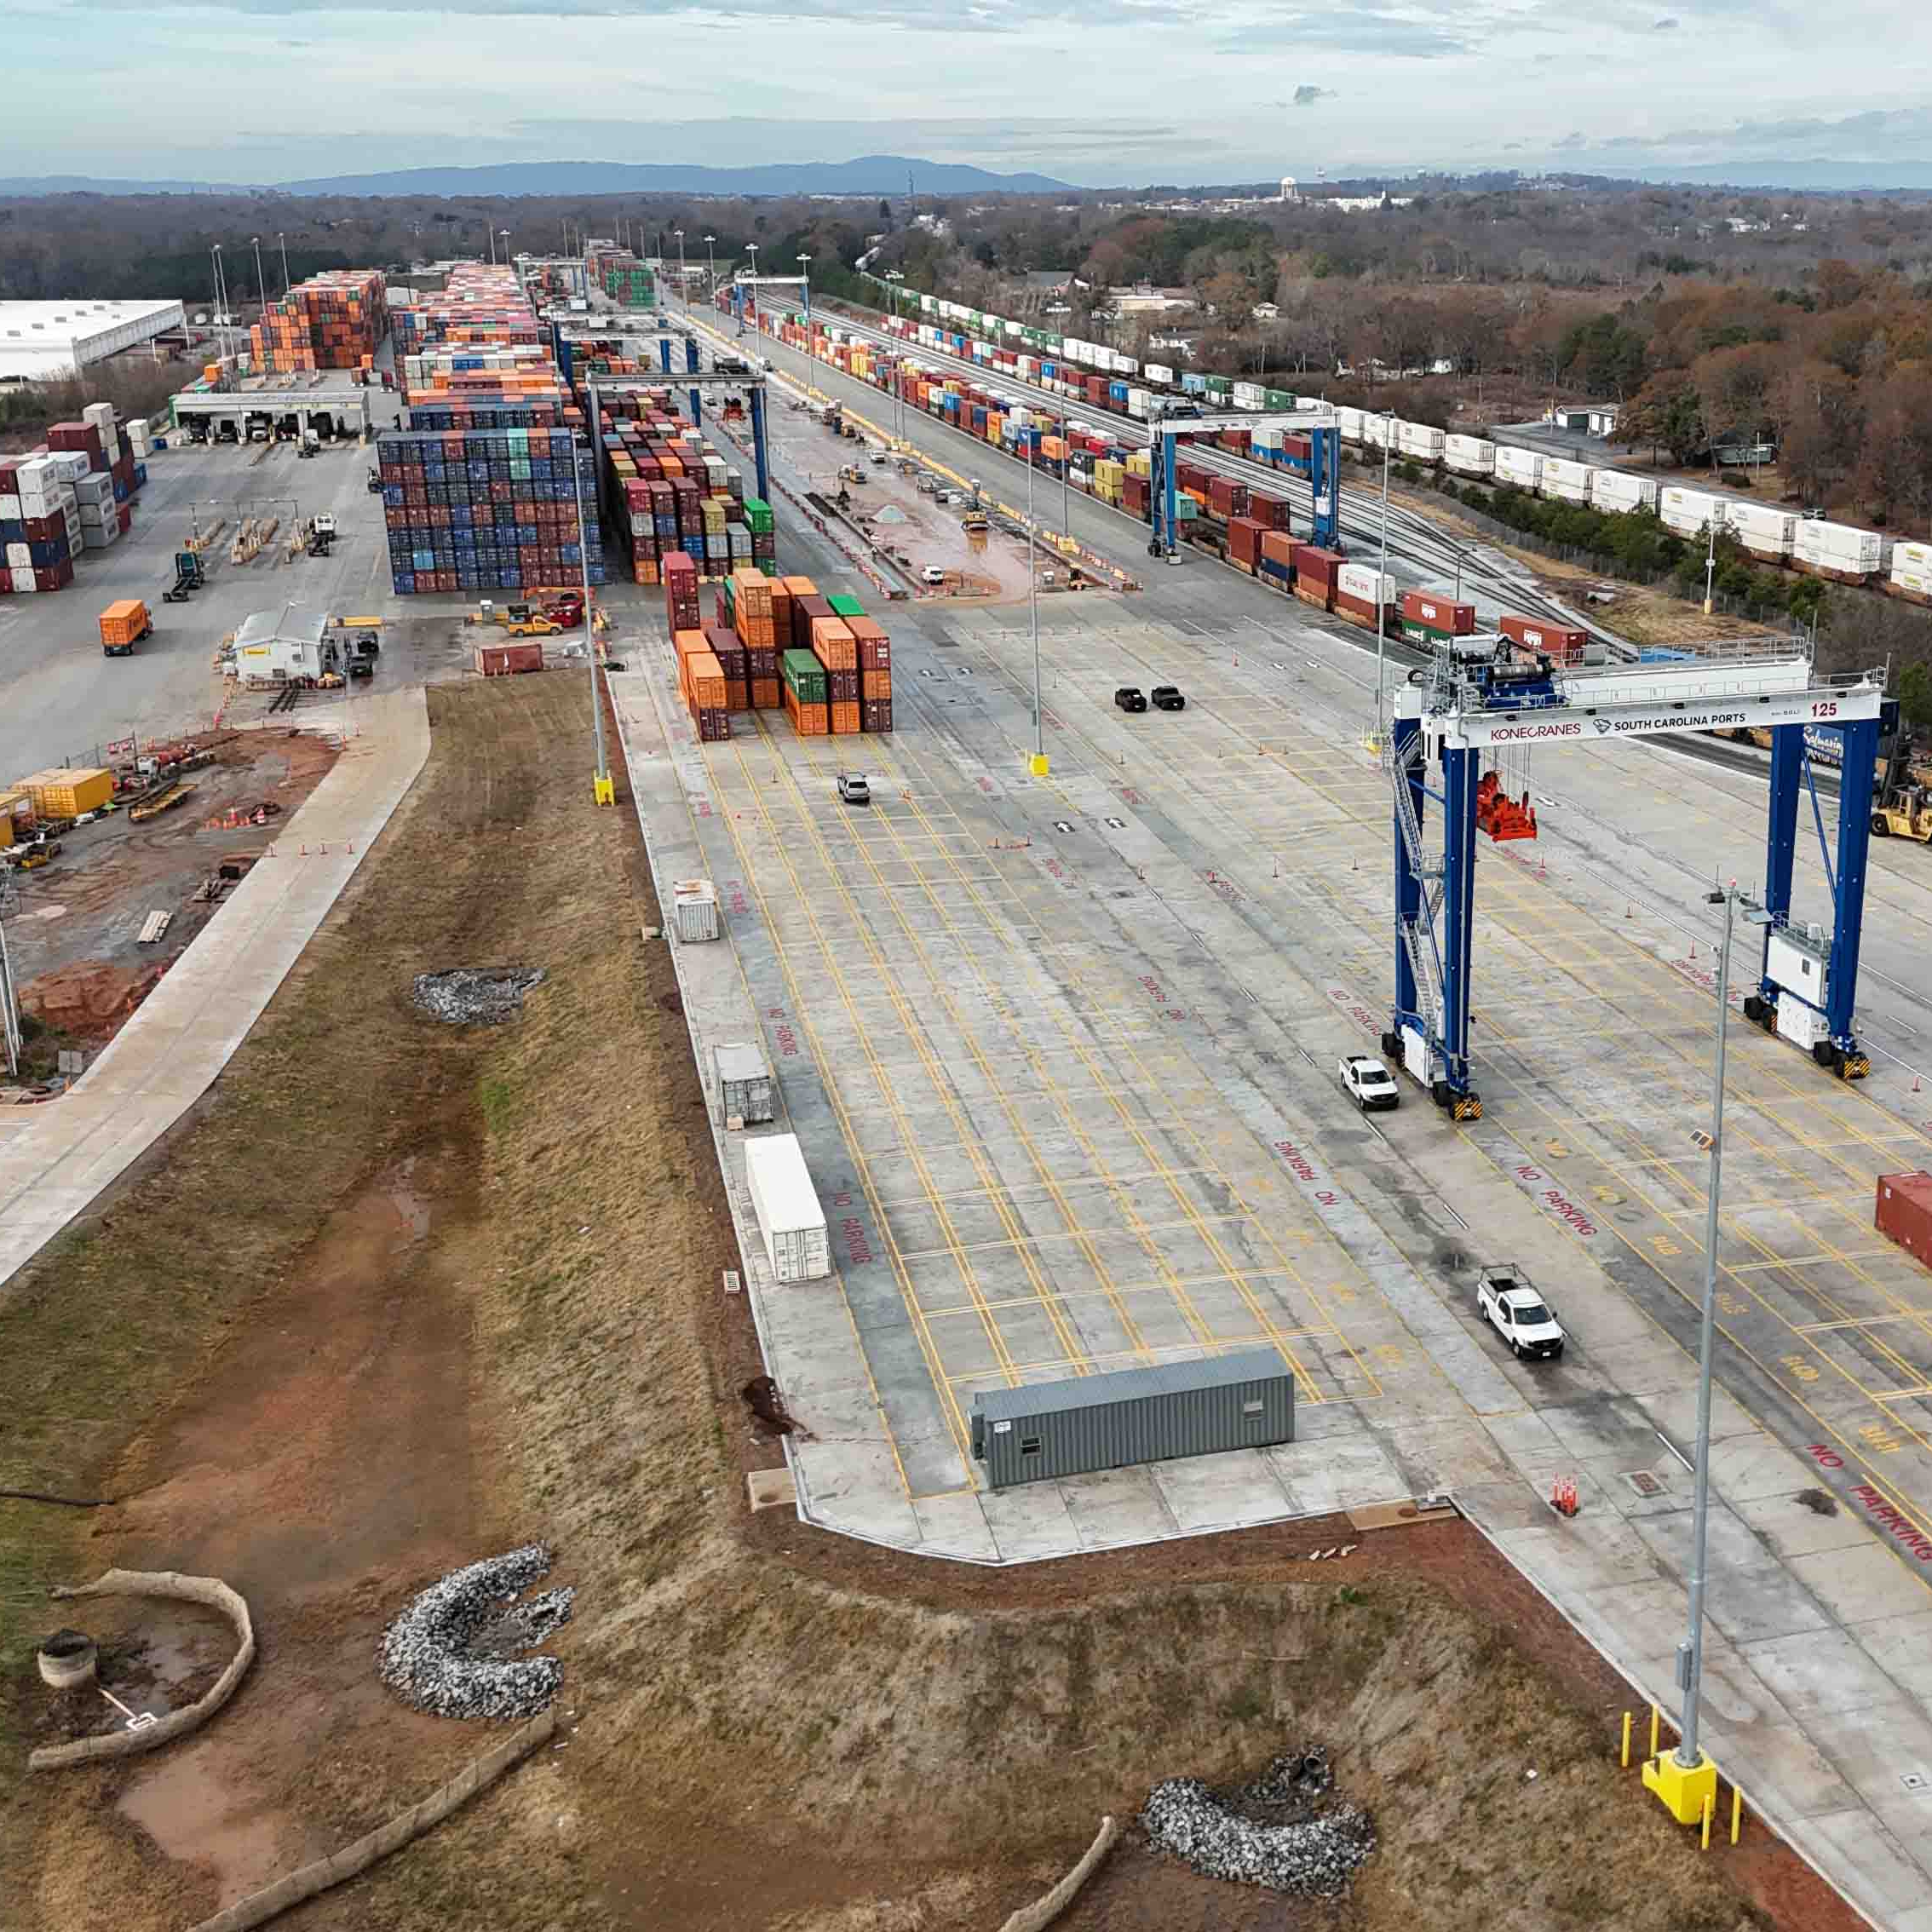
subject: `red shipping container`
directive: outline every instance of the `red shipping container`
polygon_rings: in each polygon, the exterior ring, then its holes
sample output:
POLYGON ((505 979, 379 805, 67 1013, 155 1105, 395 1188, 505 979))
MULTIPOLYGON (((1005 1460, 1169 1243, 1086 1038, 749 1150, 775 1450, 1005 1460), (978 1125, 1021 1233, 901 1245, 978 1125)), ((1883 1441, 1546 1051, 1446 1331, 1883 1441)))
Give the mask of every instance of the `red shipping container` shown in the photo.
POLYGON ((860 675, 857 670, 827 670, 826 676, 828 698, 835 704, 859 701, 860 696, 860 675))
POLYGON ((694 710, 693 716, 699 741, 705 743, 727 741, 731 736, 729 713, 724 708, 706 706, 694 710))
POLYGON ((1916 1170, 1879 1175, 1876 1184, 1875 1228, 1928 1266, 1932 1266, 1932 1173, 1916 1170))
POLYGON ((1248 491, 1246 486, 1220 477, 1212 477, 1209 481, 1208 499, 1212 514, 1222 520, 1245 516, 1248 511, 1248 491))
POLYGON ((1251 490, 1246 514, 1266 529, 1285 532, 1289 527, 1289 506, 1286 501, 1262 492, 1251 490))
POLYGON ((1498 627, 1502 634, 1526 649, 1547 653, 1555 664, 1581 663, 1589 633, 1582 628, 1555 624, 1544 620, 1506 614, 1499 619, 1498 627))
POLYGON ((1400 598, 1401 614, 1412 622, 1456 635, 1472 635, 1475 628, 1475 610, 1472 603, 1452 601, 1433 593, 1412 590, 1403 592, 1400 598))
POLYGON ((73 567, 71 559, 45 568, 36 568, 34 572, 37 592, 51 592, 70 586, 73 581, 73 567))
POLYGON ((1330 607, 1332 593, 1329 585, 1322 581, 1301 576, 1298 559, 1293 593, 1297 599, 1325 611, 1330 607))
POLYGON ((845 618, 845 624, 857 643, 860 669, 868 671, 884 670, 890 667, 890 643, 886 633, 875 618, 863 616, 845 618))
POLYGON ((1228 521, 1230 559, 1251 572, 1260 554, 1260 542, 1265 530, 1259 521, 1246 516, 1234 516, 1228 521))
POLYGON ((1381 619, 1377 607, 1371 601, 1337 589, 1332 595, 1331 607, 1335 614, 1345 616, 1371 629, 1376 628, 1381 619))
POLYGON ((1291 457, 1302 462, 1312 461, 1312 442, 1308 435, 1289 433, 1284 434, 1281 440, 1281 448, 1285 457, 1291 457))
POLYGON ((478 644, 475 652, 475 669, 486 677, 540 671, 544 669, 543 652, 540 641, 511 641, 503 642, 478 644))
POLYGON ((754 676, 750 681, 751 707, 759 710, 772 710, 780 708, 781 703, 779 680, 775 676, 754 676))
POLYGON ((1151 485, 1148 479, 1130 472, 1124 479, 1124 501, 1128 511, 1144 518, 1149 513, 1151 485))
POLYGON ((752 679, 776 678, 779 675, 779 652, 775 649, 748 648, 746 652, 748 674, 752 679))
POLYGON ((893 730, 891 703, 889 699, 867 699, 862 702, 861 710, 863 729, 866 733, 888 733, 893 730))
POLYGON ((726 680, 727 704, 727 710, 741 711, 751 709, 751 702, 749 679, 733 678, 727 670, 726 680))
POLYGON ((1337 552, 1306 543, 1297 543, 1294 549, 1294 566, 1298 584, 1304 582, 1325 592, 1331 587, 1341 565, 1348 560, 1337 552))

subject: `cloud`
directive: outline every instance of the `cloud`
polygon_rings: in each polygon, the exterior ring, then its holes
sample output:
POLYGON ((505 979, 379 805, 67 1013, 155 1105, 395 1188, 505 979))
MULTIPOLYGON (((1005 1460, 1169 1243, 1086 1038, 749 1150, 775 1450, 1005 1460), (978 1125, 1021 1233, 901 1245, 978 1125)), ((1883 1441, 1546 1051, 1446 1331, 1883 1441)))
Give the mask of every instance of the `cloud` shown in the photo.
POLYGON ((1335 97, 1335 90, 1312 84, 1303 84, 1297 87, 1293 95, 1293 105, 1299 106, 1309 106, 1320 100, 1335 97))
POLYGON ((1657 20, 1653 24, 1653 32, 1665 32, 1676 29, 1681 24, 1676 17, 1665 17, 1657 20))

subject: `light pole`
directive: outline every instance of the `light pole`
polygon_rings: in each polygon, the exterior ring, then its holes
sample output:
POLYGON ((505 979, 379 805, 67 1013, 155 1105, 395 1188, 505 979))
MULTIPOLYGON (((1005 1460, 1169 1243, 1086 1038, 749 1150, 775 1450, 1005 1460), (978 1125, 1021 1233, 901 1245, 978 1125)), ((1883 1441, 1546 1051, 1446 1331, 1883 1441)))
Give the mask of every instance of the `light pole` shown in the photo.
POLYGON ((227 356, 233 353, 229 335, 230 321, 225 272, 222 259, 223 244, 216 243, 212 250, 216 294, 217 332, 222 355, 227 356))
POLYGON ((808 323, 810 316, 810 304, 808 265, 811 256, 809 253, 801 252, 796 257, 801 267, 802 313, 808 323))
MULTIPOLYGON (((715 263, 715 234, 707 233, 702 239, 707 246, 707 253, 710 297, 715 307, 715 298, 716 291, 716 272, 715 263)), ((688 307, 688 296, 687 290, 687 307, 688 307)))
MULTIPOLYGON (((750 260, 750 302, 753 318, 756 319, 758 309, 757 285, 757 256, 759 244, 750 243, 746 245, 750 260)), ((745 319, 741 306, 739 321, 741 334, 745 326, 745 319)))
POLYGON ((1045 777, 1049 762, 1044 750, 1040 648, 1038 612, 1038 554, 1033 501, 1033 464, 1028 461, 1027 516, 1029 576, 1029 609, 1033 667, 1033 706, 1034 745, 1030 768, 1032 776, 1045 777))
POLYGON ((505 228, 497 231, 498 236, 503 244, 502 251, 502 264, 507 267, 510 265, 510 256, 508 244, 511 231, 505 228))
POLYGON ((1716 1032, 1711 1129, 1693 1136, 1710 1153, 1699 1359, 1699 1383, 1688 1635, 1678 1648, 1677 1680, 1683 1694, 1679 1744, 1667 1759, 1660 1756, 1644 1767, 1643 1781, 1669 1807, 1680 1824, 1696 1824, 1715 1798, 1716 1772, 1699 1745, 1705 1601, 1706 1585, 1709 1468, 1728 1018, 1728 975, 1734 916, 1740 907, 1748 923, 1768 924, 1768 915, 1734 882, 1706 894, 1706 902, 1724 907, 1724 924, 1716 976, 1716 1032))
MULTIPOLYGON (((573 492, 578 525, 584 616, 593 716, 595 762, 593 800, 598 806, 614 803, 614 787, 608 770, 596 660, 595 618, 589 570, 589 540, 585 525, 580 460, 574 433, 572 437, 572 459, 573 492)), ((586 444, 595 450, 595 427, 586 444)))
POLYGON ((257 273, 258 311, 264 315, 266 308, 265 289, 261 253, 259 236, 250 237, 257 273))
POLYGON ((495 266, 495 236, 493 229, 486 226, 486 259, 490 266, 495 266))
POLYGON ((277 238, 280 250, 285 284, 285 299, 289 295, 291 285, 285 245, 285 233, 279 232, 277 238))
POLYGON ((1704 603, 1704 612, 1707 617, 1712 614, 1714 600, 1715 543, 1716 530, 1716 519, 1713 515, 1707 522, 1706 595, 1704 603))
MULTIPOLYGON (((1390 466, 1392 448, 1395 433, 1395 419, 1391 412, 1385 415, 1384 461, 1383 476, 1378 579, 1374 591, 1377 612, 1381 612, 1383 592, 1387 579, 1390 466)), ((1378 745, 1383 735, 1383 717, 1384 624, 1377 622, 1377 734, 1378 745)))
POLYGON ((5 914, 12 910, 14 888, 10 876, 0 879, 0 1043, 3 1043, 7 1073, 16 1078, 20 1071, 20 1050, 23 1042, 18 1014, 17 998, 5 930, 5 914))
POLYGON ((681 292, 686 289, 685 274, 686 270, 685 232, 681 227, 673 231, 674 235, 679 244, 679 286, 681 292))

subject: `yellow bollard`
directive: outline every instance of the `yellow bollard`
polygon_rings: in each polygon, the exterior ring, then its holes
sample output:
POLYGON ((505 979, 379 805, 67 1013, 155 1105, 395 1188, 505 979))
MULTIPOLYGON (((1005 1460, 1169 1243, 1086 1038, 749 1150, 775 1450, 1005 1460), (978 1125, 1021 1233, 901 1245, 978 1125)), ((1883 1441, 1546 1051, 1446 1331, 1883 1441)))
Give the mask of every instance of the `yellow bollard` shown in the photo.
POLYGON ((1701 1827, 1701 1849, 1707 1852, 1709 1848, 1714 1805, 1714 1798, 1706 1795, 1702 1809, 1701 1827))
POLYGON ((1620 1756, 1620 1767, 1628 1769, 1632 1726, 1632 1713, 1626 1710, 1623 1715, 1620 1756))
POLYGON ((1658 1757, 1659 1740, 1659 1708, 1653 1703, 1651 1707, 1650 1740, 1648 1756, 1653 1761, 1658 1757))
POLYGON ((1730 1843, 1734 1846, 1739 1843, 1741 1827, 1741 1814, 1742 1808, 1741 1791, 1734 1785, 1732 1814, 1730 1833, 1730 1843))

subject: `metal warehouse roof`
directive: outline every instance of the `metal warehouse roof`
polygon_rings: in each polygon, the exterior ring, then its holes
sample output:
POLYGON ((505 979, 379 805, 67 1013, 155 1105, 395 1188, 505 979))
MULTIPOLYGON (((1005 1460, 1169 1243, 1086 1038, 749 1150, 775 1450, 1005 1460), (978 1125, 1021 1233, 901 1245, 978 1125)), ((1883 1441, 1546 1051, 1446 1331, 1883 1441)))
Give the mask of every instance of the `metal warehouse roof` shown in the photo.
POLYGON ((182 306, 177 300, 102 301, 75 298, 53 301, 0 300, 0 376, 41 377, 123 352, 186 324, 182 306))
POLYGON ((330 618, 325 611, 291 602, 279 610, 252 612, 236 632, 236 647, 280 640, 320 645, 327 630, 330 618))
POLYGON ((1091 1376, 977 1392, 973 1406, 989 1421, 1019 1419, 1045 1412, 1092 1407, 1207 1388, 1219 1388, 1287 1375, 1287 1364, 1273 1346, 1241 1350, 1215 1357, 1190 1359, 1091 1376))

